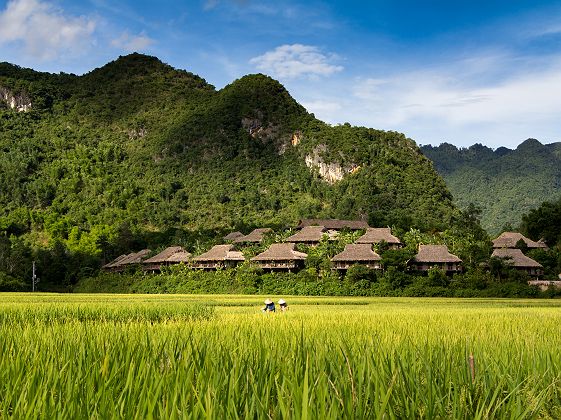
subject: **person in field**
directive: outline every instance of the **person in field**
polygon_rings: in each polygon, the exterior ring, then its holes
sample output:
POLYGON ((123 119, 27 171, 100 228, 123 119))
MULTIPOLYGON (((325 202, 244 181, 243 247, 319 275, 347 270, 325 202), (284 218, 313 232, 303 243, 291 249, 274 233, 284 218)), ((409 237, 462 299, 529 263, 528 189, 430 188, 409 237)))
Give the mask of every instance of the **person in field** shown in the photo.
POLYGON ((265 306, 262 308, 262 312, 275 312, 276 310, 275 305, 273 301, 269 299, 266 299, 264 302, 265 306))
POLYGON ((280 308, 283 312, 288 310, 288 306, 285 300, 281 298, 278 302, 280 308))

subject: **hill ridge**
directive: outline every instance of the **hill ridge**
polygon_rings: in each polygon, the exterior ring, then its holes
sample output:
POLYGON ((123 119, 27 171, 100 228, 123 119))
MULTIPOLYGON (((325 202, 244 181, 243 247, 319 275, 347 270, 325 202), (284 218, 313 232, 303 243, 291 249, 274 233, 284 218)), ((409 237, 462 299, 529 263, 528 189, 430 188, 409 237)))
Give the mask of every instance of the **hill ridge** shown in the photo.
POLYGON ((523 214, 539 206, 543 202, 561 197, 561 143, 551 143, 543 144, 538 140, 529 138, 513 149, 501 148, 494 149, 478 144, 462 149, 449 144, 442 144, 438 146, 422 146, 421 151, 434 162, 435 167, 444 178, 459 207, 464 208, 473 203, 482 208, 482 225, 492 233, 497 233, 504 227, 519 225, 523 214))
POLYGON ((132 53, 81 76, 43 73, 0 64, 0 86, 15 92, 25 92, 31 98, 32 108, 23 114, 0 106, 0 234, 20 238, 38 248, 51 248, 60 243, 70 252, 96 257, 135 247, 131 240, 155 247, 175 236, 180 245, 186 237, 203 238, 249 227, 293 225, 300 217, 366 219, 374 226, 416 227, 425 230, 443 230, 458 214, 446 185, 413 141, 396 132, 344 125, 331 127, 307 112, 279 82, 263 74, 246 75, 218 90, 199 76, 172 67, 155 58, 132 53), (330 184, 322 176, 321 163, 345 169, 343 176, 330 184), (306 157, 316 156, 315 165, 306 165, 306 157))

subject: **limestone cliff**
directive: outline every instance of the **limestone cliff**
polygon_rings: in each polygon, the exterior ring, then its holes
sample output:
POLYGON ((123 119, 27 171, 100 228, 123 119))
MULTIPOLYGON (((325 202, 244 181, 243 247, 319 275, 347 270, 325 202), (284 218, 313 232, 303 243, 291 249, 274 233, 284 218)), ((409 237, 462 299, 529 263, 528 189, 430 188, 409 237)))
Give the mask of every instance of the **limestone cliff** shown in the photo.
POLYGON ((26 112, 30 110, 32 106, 31 101, 27 93, 23 92, 18 94, 14 94, 13 92, 6 88, 0 86, 0 101, 4 102, 10 109, 13 109, 19 112, 26 112))
POLYGON ((360 165, 352 164, 344 167, 340 164, 336 162, 331 162, 329 163, 325 162, 321 155, 326 152, 327 148, 325 145, 320 145, 314 149, 312 153, 305 156, 305 164, 311 169, 316 169, 323 180, 332 185, 344 178, 344 176, 356 172, 360 169, 360 165))

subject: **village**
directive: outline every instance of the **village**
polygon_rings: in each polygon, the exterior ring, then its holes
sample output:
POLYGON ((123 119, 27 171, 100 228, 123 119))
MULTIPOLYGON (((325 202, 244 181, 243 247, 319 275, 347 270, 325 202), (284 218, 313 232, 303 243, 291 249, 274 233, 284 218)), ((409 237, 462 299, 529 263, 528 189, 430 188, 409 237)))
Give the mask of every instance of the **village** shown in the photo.
MULTIPOLYGON (((247 259, 242 251, 248 246, 261 244, 266 236, 272 232, 272 228, 257 228, 247 234, 236 231, 223 237, 223 244, 216 245, 196 257, 180 246, 171 246, 151 257, 152 251, 147 249, 120 256, 102 267, 104 271, 118 273, 129 270, 133 267, 139 268, 148 273, 159 273, 163 267, 182 264, 191 268, 207 271, 233 268, 247 261, 266 272, 296 272, 304 268, 304 263, 308 255, 300 251, 298 246, 315 247, 325 240, 334 242, 342 231, 364 233, 352 243, 345 245, 344 250, 330 258, 331 270, 343 274, 354 265, 360 265, 372 270, 383 270, 382 259, 377 250, 382 244, 385 249, 399 249, 405 246, 403 242, 393 234, 390 227, 370 227, 365 221, 329 219, 302 219, 294 229, 297 232, 289 236, 281 243, 273 243, 265 250, 247 259)), ((541 264, 528 256, 519 248, 522 244, 527 251, 535 249, 548 250, 547 246, 542 240, 534 241, 517 232, 504 232, 492 241, 493 249, 491 256, 502 260, 505 265, 527 274, 530 279, 529 284, 538 286, 543 289, 560 282, 551 280, 542 280, 544 272, 541 264)), ((462 259, 451 253, 446 245, 419 244, 416 255, 408 261, 407 267, 408 271, 424 274, 436 268, 451 276, 464 270, 462 259)))

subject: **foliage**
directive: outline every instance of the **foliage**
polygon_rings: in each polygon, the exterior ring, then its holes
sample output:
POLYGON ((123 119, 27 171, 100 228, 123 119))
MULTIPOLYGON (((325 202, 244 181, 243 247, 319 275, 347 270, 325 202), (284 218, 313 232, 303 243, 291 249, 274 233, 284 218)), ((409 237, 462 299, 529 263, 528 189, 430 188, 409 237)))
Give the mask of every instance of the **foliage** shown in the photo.
MULTIPOLYGON (((522 143, 514 151, 503 147, 493 150, 480 144, 476 144, 468 148, 460 148, 444 143, 437 147, 425 146, 421 147, 422 153, 434 162, 435 167, 445 180, 455 199, 455 203, 461 208, 468 208, 471 202, 482 209, 482 226, 492 234, 498 234, 507 225, 518 226, 523 215, 547 200, 559 199, 561 182, 561 142, 544 145, 532 138, 522 143)), ((554 219, 549 215, 552 225, 554 219)), ((546 206, 543 211, 548 211, 546 206)))
POLYGON ((14 292, 23 291, 27 289, 25 283, 20 280, 10 276, 0 271, 0 292, 14 292))
POLYGON ((555 202, 546 201, 537 208, 532 210, 527 214, 522 217, 521 230, 530 237, 540 239, 544 239, 547 244, 551 247, 561 244, 561 198, 555 202))

